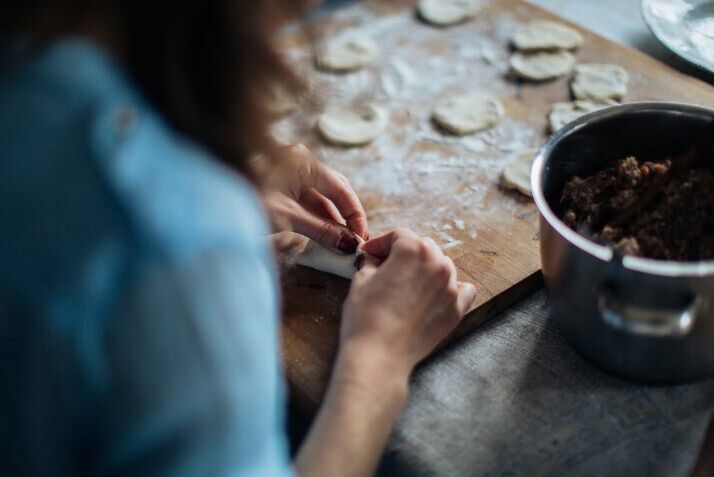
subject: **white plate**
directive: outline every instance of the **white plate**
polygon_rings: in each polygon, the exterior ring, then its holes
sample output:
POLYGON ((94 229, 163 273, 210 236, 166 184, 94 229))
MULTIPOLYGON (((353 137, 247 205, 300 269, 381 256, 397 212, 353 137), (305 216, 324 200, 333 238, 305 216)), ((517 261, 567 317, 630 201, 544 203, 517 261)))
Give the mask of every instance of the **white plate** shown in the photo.
POLYGON ((644 20, 655 36, 670 50, 687 61, 714 74, 714 0, 642 0, 641 7, 644 20))

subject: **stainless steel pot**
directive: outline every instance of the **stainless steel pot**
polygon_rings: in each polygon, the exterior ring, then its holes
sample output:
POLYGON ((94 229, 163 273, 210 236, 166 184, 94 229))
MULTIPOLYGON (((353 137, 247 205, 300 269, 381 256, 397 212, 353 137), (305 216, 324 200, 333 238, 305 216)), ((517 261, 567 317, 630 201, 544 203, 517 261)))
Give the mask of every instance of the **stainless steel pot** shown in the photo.
POLYGON ((631 155, 641 159, 672 157, 686 150, 714 118, 714 111, 696 106, 672 103, 637 103, 612 107, 582 117, 553 134, 540 150, 533 166, 531 181, 534 199, 540 211, 540 244, 542 267, 552 313, 573 347, 589 361, 615 374, 634 380, 663 383, 690 381, 714 375, 714 261, 688 262, 667 262, 620 255, 583 237, 569 228, 558 218, 560 198, 564 184, 574 174, 587 175, 600 169, 608 162, 631 155))

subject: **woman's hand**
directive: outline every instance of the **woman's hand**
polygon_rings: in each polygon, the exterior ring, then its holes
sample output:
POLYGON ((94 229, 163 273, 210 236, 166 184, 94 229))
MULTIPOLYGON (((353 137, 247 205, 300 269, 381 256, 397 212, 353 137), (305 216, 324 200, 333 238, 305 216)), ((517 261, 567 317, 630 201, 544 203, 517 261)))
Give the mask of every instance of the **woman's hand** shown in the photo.
POLYGON ((264 194, 264 200, 276 228, 280 230, 291 230, 314 240, 326 247, 344 253, 354 253, 359 244, 357 236, 367 239, 367 221, 365 212, 356 194, 345 177, 316 160, 305 146, 301 145, 276 146, 270 152, 281 165, 276 172, 269 174, 268 179, 269 190, 264 194))
POLYGON ((413 367, 455 327, 475 298, 473 285, 457 282, 454 264, 431 239, 421 238, 408 230, 396 230, 366 242, 362 247, 368 254, 354 279, 343 311, 340 350, 328 390, 317 418, 295 461, 296 469, 301 476, 323 475, 362 476, 372 475, 393 425, 406 398, 408 378, 413 367))
POLYGON ((419 237, 409 230, 395 230, 365 243, 362 248, 368 255, 354 279, 344 307, 341 334, 342 363, 348 362, 348 373, 357 373, 359 379, 372 372, 387 373, 389 376, 365 376, 381 382, 394 377, 405 385, 412 368, 441 342, 444 337, 457 325, 475 298, 475 288, 470 284, 457 282, 455 266, 432 239, 419 237))

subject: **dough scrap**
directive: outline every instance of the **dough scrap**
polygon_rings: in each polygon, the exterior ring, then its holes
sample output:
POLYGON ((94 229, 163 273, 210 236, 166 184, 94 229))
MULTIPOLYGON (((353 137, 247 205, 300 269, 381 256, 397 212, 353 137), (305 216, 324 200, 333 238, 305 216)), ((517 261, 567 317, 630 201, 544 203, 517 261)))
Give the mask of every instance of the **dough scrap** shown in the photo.
POLYGON ((333 72, 348 72, 357 70, 371 63, 376 55, 378 48, 374 41, 367 37, 361 36, 353 36, 351 37, 342 37, 334 39, 326 44, 321 55, 318 56, 317 65, 320 69, 333 72))
POLYGON ((340 254, 324 247, 318 243, 312 240, 308 240, 304 249, 295 254, 292 260, 296 264, 308 267, 345 278, 352 279, 356 272, 358 271, 355 263, 358 256, 363 254, 361 247, 364 241, 358 237, 360 244, 357 250, 354 254, 346 255, 340 254))
POLYGON ((328 107, 326 111, 321 114, 318 120, 318 128, 323 137, 333 144, 345 146, 356 146, 369 143, 379 135, 386 125, 387 115, 385 111, 371 103, 357 106, 336 106, 328 107))
POLYGON ((581 34, 574 29, 560 23, 546 20, 537 20, 526 24, 520 27, 513 36, 512 41, 515 48, 522 51, 572 49, 576 48, 582 44, 584 40, 581 34))
POLYGON ((542 81, 559 77, 570 73, 574 66, 575 62, 575 57, 567 51, 560 50, 552 52, 538 52, 532 53, 516 52, 511 55, 510 61, 510 65, 513 71, 522 78, 529 80, 542 81))
POLYGON ((516 190, 527 196, 532 197, 532 193, 530 185, 530 175, 533 162, 539 149, 527 149, 519 153, 507 162, 502 171, 501 176, 501 182, 504 187, 516 190))
POLYGON ((491 127, 499 122, 504 114, 503 107, 498 99, 488 94, 467 94, 448 97, 438 102, 433 111, 432 118, 437 124, 453 134, 460 135, 468 134, 491 127))
POLYGON ((481 5, 475 0, 420 0, 418 7, 418 12, 422 19, 434 25, 441 26, 446 26, 461 23, 475 16, 481 10, 481 5))
POLYGON ((577 100, 572 102, 558 102, 554 103, 548 117, 551 132, 554 132, 569 123, 588 113, 619 104, 613 100, 598 101, 588 100, 577 100))
POLYGON ((602 101, 608 99, 621 100, 627 92, 627 84, 629 76, 626 70, 620 66, 612 64, 592 64, 579 64, 574 67, 575 74, 571 84, 571 89, 573 94, 576 99, 590 99, 602 101))

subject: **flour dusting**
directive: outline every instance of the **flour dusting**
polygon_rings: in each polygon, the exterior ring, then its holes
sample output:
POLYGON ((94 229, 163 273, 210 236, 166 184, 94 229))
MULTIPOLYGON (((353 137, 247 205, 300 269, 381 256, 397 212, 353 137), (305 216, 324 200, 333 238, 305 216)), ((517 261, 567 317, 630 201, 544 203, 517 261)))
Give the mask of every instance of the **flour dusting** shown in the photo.
POLYGON ((355 73, 336 75, 314 70, 310 49, 305 46, 286 48, 285 57, 309 82, 317 99, 275 124, 274 134, 290 142, 307 142, 323 161, 348 176, 367 209, 372 235, 396 227, 406 227, 434 238, 447 251, 478 238, 480 225, 505 231, 521 209, 531 206, 499 189, 498 177, 503 164, 511 153, 537 145, 538 135, 528 124, 507 118, 491 129, 463 137, 452 136, 439 129, 430 119, 433 105, 445 95, 487 92, 504 99, 516 97, 516 85, 503 80, 507 63, 509 38, 518 24, 509 14, 500 14, 497 21, 476 18, 464 24, 444 29, 423 25, 410 10, 386 16, 376 15, 367 4, 359 3, 334 13, 320 43, 337 37, 358 35, 372 38, 380 47, 375 63, 355 73), (313 127, 320 110, 327 103, 375 102, 390 112, 386 132, 363 148, 341 148, 322 144, 316 136, 313 127))

